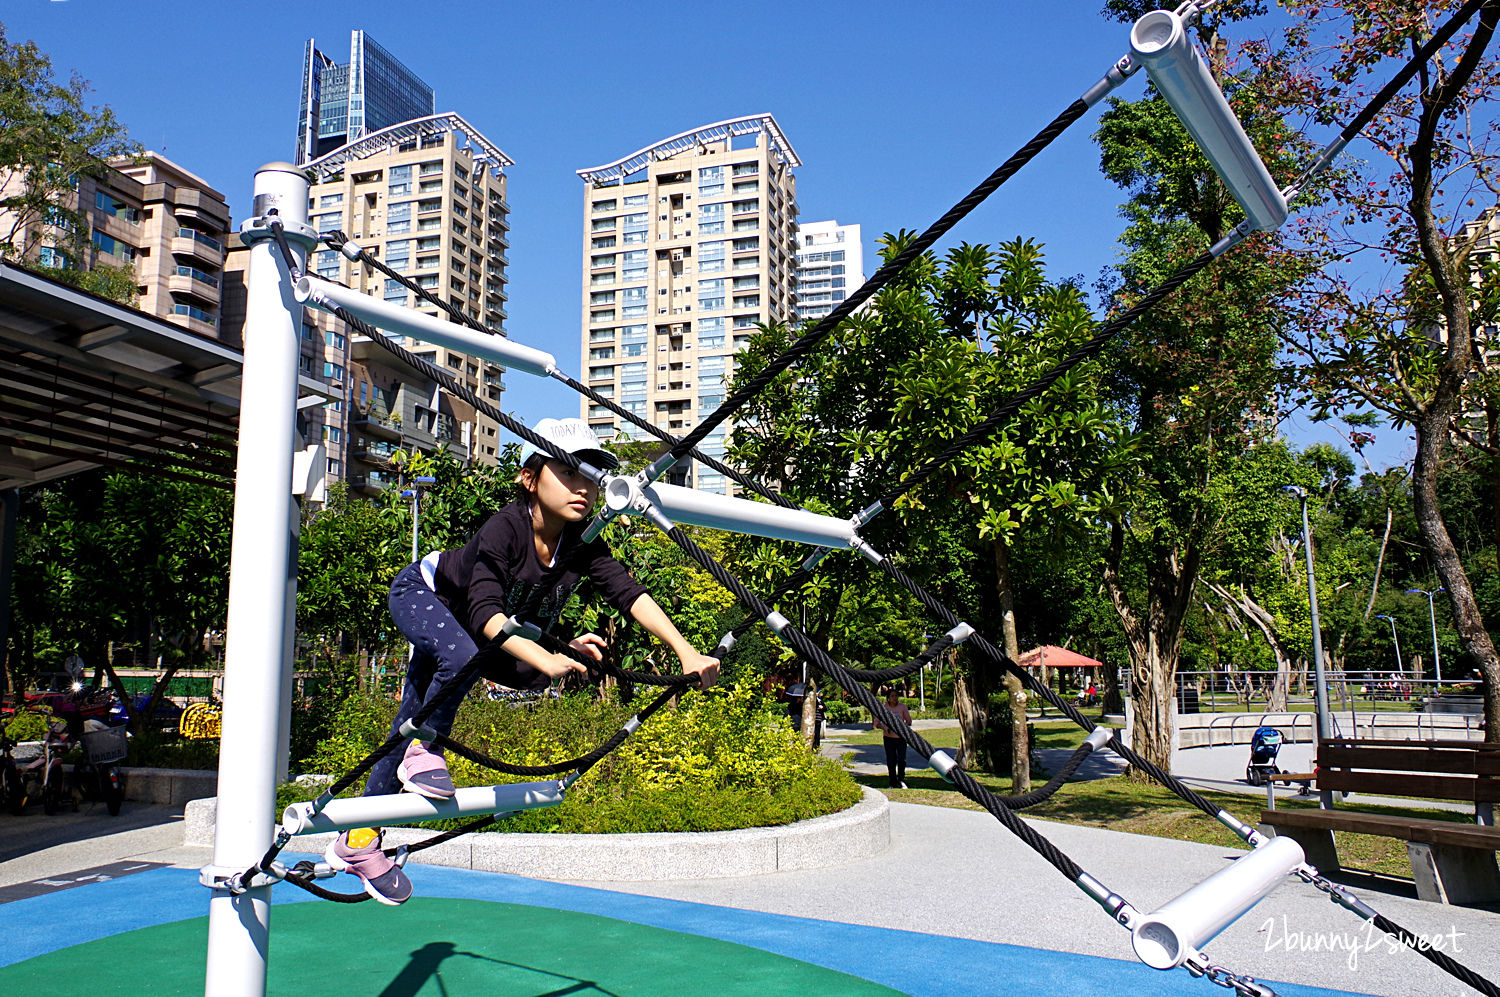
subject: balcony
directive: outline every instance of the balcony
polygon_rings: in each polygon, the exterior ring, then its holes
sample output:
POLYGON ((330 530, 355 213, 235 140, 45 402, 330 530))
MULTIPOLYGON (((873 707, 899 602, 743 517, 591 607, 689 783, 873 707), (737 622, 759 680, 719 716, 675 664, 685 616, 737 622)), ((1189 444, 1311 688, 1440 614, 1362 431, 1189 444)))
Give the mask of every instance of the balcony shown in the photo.
POLYGON ((220 268, 223 264, 223 244, 215 238, 209 238, 194 228, 178 228, 169 248, 174 256, 192 256, 220 268))
POLYGON ((352 427, 361 431, 372 437, 383 437, 387 439, 400 441, 402 435, 400 417, 392 415, 383 409, 372 407, 362 412, 356 410, 351 421, 352 427))
POLYGON ((168 290, 175 295, 191 296, 211 305, 217 305, 220 300, 220 279, 216 276, 193 267, 177 266, 168 272, 168 290))
POLYGON ((352 458, 379 465, 388 462, 391 458, 401 447, 392 441, 356 437, 351 444, 350 451, 352 458))
POLYGON ((347 478, 350 489, 369 495, 379 494, 388 488, 399 486, 400 482, 399 476, 395 472, 375 471, 351 475, 347 478))

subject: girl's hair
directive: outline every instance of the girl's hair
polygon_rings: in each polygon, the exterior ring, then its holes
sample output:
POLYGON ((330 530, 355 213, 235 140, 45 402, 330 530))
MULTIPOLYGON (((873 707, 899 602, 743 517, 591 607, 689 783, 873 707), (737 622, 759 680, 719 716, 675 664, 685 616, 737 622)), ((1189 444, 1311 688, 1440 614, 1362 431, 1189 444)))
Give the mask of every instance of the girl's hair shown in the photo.
POLYGON ((530 480, 534 486, 537 478, 547 459, 547 455, 539 452, 530 456, 527 461, 518 468, 514 481, 517 498, 529 500, 534 492, 526 485, 527 478, 524 472, 530 471, 530 480))

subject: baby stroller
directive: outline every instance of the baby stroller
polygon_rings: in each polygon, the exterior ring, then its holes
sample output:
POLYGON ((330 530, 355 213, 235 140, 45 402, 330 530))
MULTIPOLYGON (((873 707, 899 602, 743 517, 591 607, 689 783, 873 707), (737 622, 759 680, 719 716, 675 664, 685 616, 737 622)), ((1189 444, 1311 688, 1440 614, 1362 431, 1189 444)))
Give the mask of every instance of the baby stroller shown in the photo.
POLYGON ((1251 757, 1246 769, 1246 781, 1253 786, 1261 786, 1267 784, 1269 776, 1281 774, 1282 770, 1276 765, 1275 761, 1284 742, 1284 734, 1277 728, 1263 725, 1254 732, 1251 742, 1251 757))

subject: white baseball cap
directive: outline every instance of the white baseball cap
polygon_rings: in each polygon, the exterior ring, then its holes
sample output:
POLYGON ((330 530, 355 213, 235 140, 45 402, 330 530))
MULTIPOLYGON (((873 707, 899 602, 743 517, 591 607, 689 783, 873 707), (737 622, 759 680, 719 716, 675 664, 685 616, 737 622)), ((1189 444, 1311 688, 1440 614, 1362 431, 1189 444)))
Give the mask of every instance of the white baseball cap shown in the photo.
MULTIPOLYGON (((574 455, 594 466, 604 470, 612 470, 618 466, 618 459, 604 448, 597 435, 583 420, 575 418, 559 419, 548 418, 540 421, 532 429, 534 433, 550 442, 560 450, 574 455)), ((523 466, 536 454, 550 455, 531 443, 523 441, 520 457, 523 466)))

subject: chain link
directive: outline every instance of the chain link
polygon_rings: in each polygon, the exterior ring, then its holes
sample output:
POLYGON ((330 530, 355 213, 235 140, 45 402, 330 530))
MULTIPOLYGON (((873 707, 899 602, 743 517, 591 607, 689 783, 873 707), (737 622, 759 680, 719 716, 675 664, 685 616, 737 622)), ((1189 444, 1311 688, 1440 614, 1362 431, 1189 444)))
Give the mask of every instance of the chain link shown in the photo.
POLYGON ((1275 991, 1251 976, 1236 974, 1207 960, 1200 964, 1190 960, 1184 965, 1192 975, 1204 977, 1214 984, 1232 990, 1243 997, 1278 997, 1275 991))

